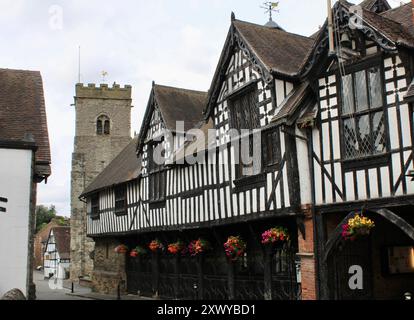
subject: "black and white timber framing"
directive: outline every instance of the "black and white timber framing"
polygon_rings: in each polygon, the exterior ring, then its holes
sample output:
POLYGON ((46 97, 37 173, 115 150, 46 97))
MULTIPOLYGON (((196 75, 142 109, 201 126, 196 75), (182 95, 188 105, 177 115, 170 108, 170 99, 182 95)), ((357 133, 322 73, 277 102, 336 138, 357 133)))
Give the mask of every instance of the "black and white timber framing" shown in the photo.
MULTIPOLYGON (((93 238, 130 236, 144 234, 146 238, 152 233, 186 231, 193 232, 203 228, 237 226, 241 223, 266 221, 273 225, 286 218, 298 227, 294 232, 306 238, 301 220, 310 206, 312 212, 315 231, 315 257, 319 274, 326 273, 326 266, 322 260, 327 239, 325 214, 357 210, 410 205, 414 202, 414 185, 411 179, 414 161, 414 148, 413 105, 407 92, 414 89, 414 61, 413 56, 414 36, 409 33, 393 35, 389 29, 397 29, 396 22, 373 12, 390 10, 383 4, 372 12, 362 11, 365 15, 359 28, 350 28, 349 23, 351 15, 348 3, 340 1, 334 7, 335 31, 335 55, 328 55, 328 31, 326 23, 313 38, 300 38, 281 30, 267 30, 263 27, 235 20, 234 16, 204 108, 196 128, 211 123, 215 131, 214 141, 198 152, 204 162, 193 164, 178 164, 173 162, 161 167, 151 167, 151 151, 157 143, 164 143, 167 158, 173 158, 177 151, 186 147, 185 141, 178 139, 180 132, 172 132, 179 142, 172 144, 167 140, 156 142, 158 137, 169 127, 153 89, 138 142, 137 159, 140 163, 140 171, 136 176, 116 184, 107 183, 104 187, 88 190, 81 196, 86 199, 90 213, 87 224, 87 234, 93 238), (232 129, 236 128, 241 123, 250 123, 249 129, 259 129, 262 140, 262 166, 251 176, 240 176, 239 167, 235 162, 239 152, 232 142, 232 129), (251 37, 263 31, 263 39, 274 37, 298 46, 295 69, 277 69, 270 59, 265 59, 251 37), (115 203, 122 203, 116 190, 122 184, 125 188, 125 211, 120 210, 115 203), (237 114, 236 106, 245 106, 249 112, 237 114)), ((321 279, 319 285, 319 296, 326 297, 327 279, 321 279)))

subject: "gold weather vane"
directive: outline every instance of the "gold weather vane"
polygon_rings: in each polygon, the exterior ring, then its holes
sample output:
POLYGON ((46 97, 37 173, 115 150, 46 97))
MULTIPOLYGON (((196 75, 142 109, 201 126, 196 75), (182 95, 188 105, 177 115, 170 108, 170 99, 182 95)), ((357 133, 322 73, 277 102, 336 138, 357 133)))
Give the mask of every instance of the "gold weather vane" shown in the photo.
POLYGON ((259 6, 264 9, 265 9, 265 13, 268 14, 269 14, 269 20, 272 21, 272 13, 275 12, 279 12, 278 8, 279 4, 279 2, 274 2, 266 1, 268 2, 264 2, 262 6, 259 6))
POLYGON ((104 71, 101 72, 102 77, 102 81, 104 84, 107 76, 108 76, 108 72, 104 71))

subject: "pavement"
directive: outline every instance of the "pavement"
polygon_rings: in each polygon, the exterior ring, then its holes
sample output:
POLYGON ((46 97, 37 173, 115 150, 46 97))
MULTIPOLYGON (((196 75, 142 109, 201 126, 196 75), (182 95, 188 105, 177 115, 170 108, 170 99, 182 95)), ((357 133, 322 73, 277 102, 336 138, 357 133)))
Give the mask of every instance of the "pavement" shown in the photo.
POLYGON ((80 296, 83 294, 89 294, 91 291, 91 289, 75 285, 74 291, 80 295, 70 295, 71 290, 63 286, 63 282, 61 285, 53 281, 45 280, 42 271, 34 271, 33 276, 34 282, 36 286, 36 296, 37 300, 89 300, 93 299, 85 296, 80 296))
MULTIPOLYGON (((90 288, 82 287, 78 283, 74 283, 74 291, 75 292, 71 293, 71 281, 64 281, 60 284, 53 281, 45 280, 42 271, 34 271, 33 277, 36 287, 36 294, 37 300, 117 300, 117 295, 108 295, 93 293, 90 288)), ((120 300, 154 300, 151 298, 141 297, 133 295, 122 295, 120 300)))

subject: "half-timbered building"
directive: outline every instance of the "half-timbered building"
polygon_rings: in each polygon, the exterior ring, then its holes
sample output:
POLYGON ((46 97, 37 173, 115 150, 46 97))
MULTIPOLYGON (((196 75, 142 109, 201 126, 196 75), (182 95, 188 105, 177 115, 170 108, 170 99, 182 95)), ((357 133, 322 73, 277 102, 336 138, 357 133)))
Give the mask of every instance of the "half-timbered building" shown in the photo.
POLYGON ((275 117, 274 121, 290 126, 295 130, 298 156, 304 163, 299 166, 301 191, 307 190, 307 196, 310 200, 312 221, 315 237, 314 258, 310 258, 311 263, 315 263, 315 286, 318 296, 323 299, 403 299, 405 293, 412 292, 414 285, 413 217, 409 213, 412 209, 413 183, 408 175, 413 166, 413 114, 409 91, 413 76, 412 50, 414 43, 412 4, 405 4, 392 10, 386 1, 365 1, 358 7, 353 7, 349 2, 341 1, 333 7, 332 47, 329 51, 329 28, 327 23, 317 34, 315 43, 304 68, 301 97, 313 102, 306 106, 299 98, 287 108, 285 120, 275 117), (369 239, 358 241, 343 241, 343 225, 351 218, 361 213, 375 221, 375 228, 369 239), (360 266, 363 281, 357 290, 348 283, 355 266, 360 266))
POLYGON ((70 256, 70 227, 60 226, 62 227, 55 227, 51 228, 48 238, 45 245, 45 249, 43 253, 44 256, 43 261, 43 271, 45 279, 53 278, 57 280, 69 279, 70 256))
POLYGON ((230 28, 208 93, 153 85, 140 133, 83 193, 89 211, 87 232, 95 241, 94 287, 97 291, 110 292, 120 285, 130 293, 171 298, 236 299, 395 298, 414 287, 412 269, 414 229, 410 211, 414 185, 407 176, 413 165, 413 118, 411 101, 414 93, 411 51, 414 45, 412 6, 406 5, 392 10, 386 1, 364 1, 358 9, 341 0, 334 6, 332 23, 327 22, 315 35, 308 37, 289 33, 273 22, 263 26, 238 20, 232 15, 230 28), (119 245, 146 248, 151 241, 156 239, 165 245, 180 241, 187 243, 200 238, 207 239, 211 247, 205 254, 196 257, 159 252, 131 257, 116 254, 113 249, 119 245), (368 240, 353 243, 341 240, 341 226, 351 217, 360 212, 372 218, 377 225, 368 240), (262 244, 261 234, 276 225, 289 229, 290 241, 272 251, 262 244), (229 236, 239 236, 245 240, 247 248, 242 257, 235 262, 227 259, 223 245, 229 236), (360 265, 364 271, 364 290, 351 290, 348 285, 349 267, 360 265), (201 140, 196 132, 214 132, 201 140), (242 162, 244 148, 251 160, 242 162))

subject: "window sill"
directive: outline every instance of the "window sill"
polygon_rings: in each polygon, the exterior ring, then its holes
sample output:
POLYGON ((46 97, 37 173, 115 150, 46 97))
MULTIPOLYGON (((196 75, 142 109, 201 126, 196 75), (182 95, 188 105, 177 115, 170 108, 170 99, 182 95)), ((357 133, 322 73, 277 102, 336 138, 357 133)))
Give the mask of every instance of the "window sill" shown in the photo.
POLYGON ((90 218, 93 220, 100 220, 100 214, 96 214, 92 215, 91 213, 90 218))
POLYGON ((361 169, 376 168, 382 166, 388 165, 390 161, 390 156, 387 152, 383 154, 377 155, 358 158, 352 159, 342 160, 342 166, 345 171, 351 171, 355 169, 361 169))
POLYGON ((166 204, 166 200, 164 199, 160 200, 150 200, 149 203, 149 208, 152 209, 165 208, 166 204))
POLYGON ((238 179, 234 180, 235 188, 234 187, 234 192, 240 192, 251 189, 257 186, 262 186, 265 182, 265 173, 261 173, 257 175, 243 177, 238 179))
POLYGON ((123 216, 127 216, 127 212, 128 211, 124 210, 121 212, 122 211, 116 212, 115 211, 115 216, 119 217, 123 216))

